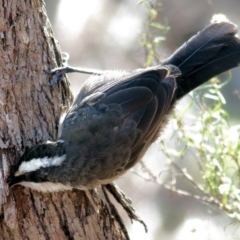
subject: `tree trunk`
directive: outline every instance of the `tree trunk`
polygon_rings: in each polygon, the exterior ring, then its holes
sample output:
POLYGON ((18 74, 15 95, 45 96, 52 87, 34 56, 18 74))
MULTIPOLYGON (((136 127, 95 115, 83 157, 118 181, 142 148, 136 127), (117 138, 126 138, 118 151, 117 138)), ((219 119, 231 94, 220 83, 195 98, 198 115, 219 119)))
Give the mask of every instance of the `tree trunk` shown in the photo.
POLYGON ((100 239, 129 239, 119 216, 111 217, 106 208, 96 196, 95 199, 100 207, 100 214, 96 213, 86 197, 84 192, 78 191, 42 194, 17 185, 9 190, 6 181, 11 165, 17 162, 24 149, 42 141, 56 139, 58 128, 58 121, 62 111, 68 108, 72 100, 72 96, 69 89, 69 84, 65 81, 52 87, 47 86, 51 77, 43 71, 61 65, 61 55, 59 47, 56 43, 46 13, 44 3, 40 0, 2 0, 0 7, 0 83, 0 239, 12 239, 16 240, 27 239, 33 240, 38 239, 54 239, 58 240, 67 239, 89 239, 93 240, 100 239))

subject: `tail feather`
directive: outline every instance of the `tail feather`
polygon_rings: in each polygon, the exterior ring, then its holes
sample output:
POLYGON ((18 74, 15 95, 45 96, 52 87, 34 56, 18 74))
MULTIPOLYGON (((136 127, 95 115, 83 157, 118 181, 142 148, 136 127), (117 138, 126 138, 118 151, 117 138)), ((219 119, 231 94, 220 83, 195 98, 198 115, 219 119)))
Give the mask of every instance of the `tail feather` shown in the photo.
POLYGON ((238 66, 240 62, 240 39, 235 36, 237 33, 237 26, 229 22, 213 23, 194 36, 180 47, 175 53, 162 63, 166 65, 170 64, 176 66, 181 70, 181 75, 176 78, 177 83, 177 87, 175 95, 175 100, 179 99, 191 91, 211 78, 221 73, 238 66))

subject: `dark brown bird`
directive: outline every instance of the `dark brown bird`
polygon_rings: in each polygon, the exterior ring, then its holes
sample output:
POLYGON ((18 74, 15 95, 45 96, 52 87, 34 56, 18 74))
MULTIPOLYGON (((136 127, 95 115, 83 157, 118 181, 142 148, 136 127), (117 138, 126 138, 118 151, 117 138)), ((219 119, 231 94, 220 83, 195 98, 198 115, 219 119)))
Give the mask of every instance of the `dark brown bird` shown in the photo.
POLYGON ((237 32, 237 26, 229 22, 213 23, 204 29, 185 43, 171 56, 156 67, 141 69, 132 72, 118 71, 107 71, 99 75, 91 76, 84 84, 70 109, 64 118, 57 142, 48 142, 37 145, 25 152, 8 181, 11 186, 18 184, 40 191, 54 191, 69 190, 75 188, 83 190, 91 189, 101 185, 110 183, 134 166, 142 157, 152 142, 156 140, 160 131, 165 125, 167 117, 177 101, 194 89, 218 74, 238 66, 240 62, 240 40, 235 36, 237 32))

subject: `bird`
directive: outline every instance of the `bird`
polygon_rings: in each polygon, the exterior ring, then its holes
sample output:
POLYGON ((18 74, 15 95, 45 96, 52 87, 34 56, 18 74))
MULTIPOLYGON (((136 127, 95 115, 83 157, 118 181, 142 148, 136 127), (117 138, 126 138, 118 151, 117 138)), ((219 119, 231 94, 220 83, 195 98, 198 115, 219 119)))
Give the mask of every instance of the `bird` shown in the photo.
MULTIPOLYGON (((20 185, 42 192, 53 192, 77 189, 87 191, 102 185, 110 184, 125 173, 139 162, 149 147, 160 135, 167 123, 169 116, 180 99, 199 86, 215 76, 238 66, 240 62, 240 39, 236 36, 238 29, 236 25, 227 21, 210 24, 187 41, 181 46, 169 57, 156 66, 135 70, 131 72, 118 70, 112 71, 104 71, 91 76, 83 85, 70 108, 63 118, 56 141, 49 141, 38 144, 26 150, 11 172, 7 180, 9 187, 20 185)), ((72 72, 71 67, 65 72, 72 72)), ((54 80, 50 85, 56 84, 54 80)))

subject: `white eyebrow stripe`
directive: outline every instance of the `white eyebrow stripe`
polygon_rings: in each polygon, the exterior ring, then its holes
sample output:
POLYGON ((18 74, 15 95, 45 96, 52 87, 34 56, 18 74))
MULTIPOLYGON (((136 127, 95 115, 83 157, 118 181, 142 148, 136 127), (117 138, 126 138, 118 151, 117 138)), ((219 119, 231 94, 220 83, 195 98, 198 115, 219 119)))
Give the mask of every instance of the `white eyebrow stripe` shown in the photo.
POLYGON ((42 167, 44 168, 54 166, 60 166, 62 163, 66 158, 66 154, 61 156, 56 156, 52 158, 47 157, 41 158, 35 158, 29 161, 23 161, 20 165, 18 169, 14 175, 17 176, 19 176, 27 172, 31 172, 39 169, 42 167))

